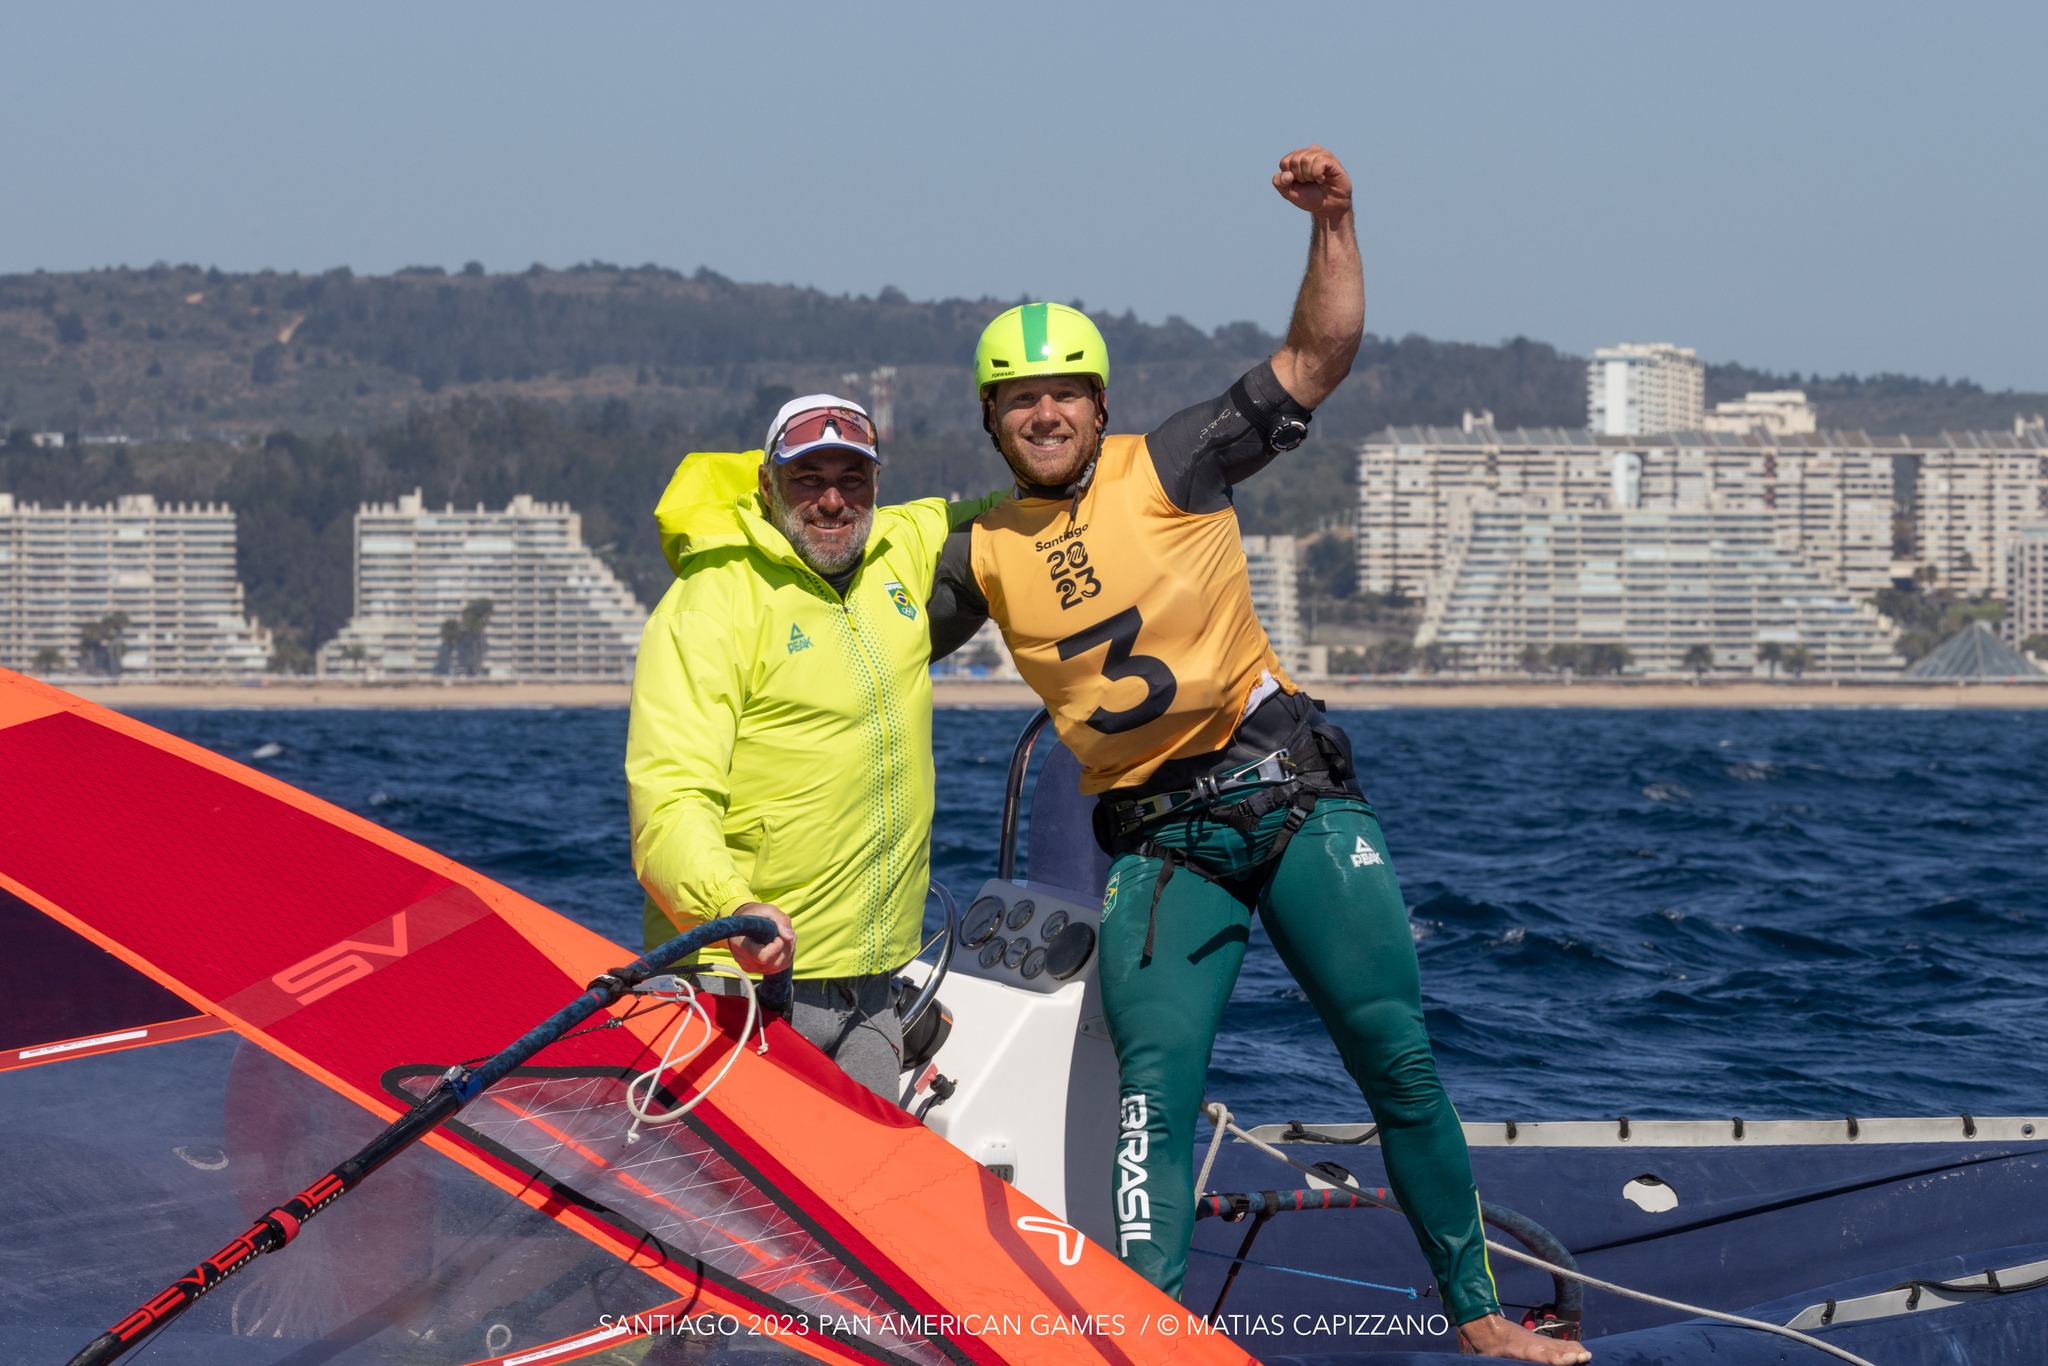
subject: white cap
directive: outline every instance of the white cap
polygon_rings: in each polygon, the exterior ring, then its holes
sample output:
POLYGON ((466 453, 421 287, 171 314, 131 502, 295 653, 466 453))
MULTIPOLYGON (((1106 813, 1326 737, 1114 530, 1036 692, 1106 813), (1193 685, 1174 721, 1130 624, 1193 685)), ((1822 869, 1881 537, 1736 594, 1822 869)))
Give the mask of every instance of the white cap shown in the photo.
POLYGON ((819 393, 795 398, 781 406, 768 429, 763 442, 764 458, 778 464, 785 463, 811 451, 822 449, 845 449, 864 455, 879 464, 881 459, 874 445, 851 436, 841 436, 836 424, 829 428, 832 434, 822 439, 777 450, 776 443, 785 426, 795 417, 814 410, 837 408, 858 413, 872 425, 872 420, 863 405, 831 394, 819 393))

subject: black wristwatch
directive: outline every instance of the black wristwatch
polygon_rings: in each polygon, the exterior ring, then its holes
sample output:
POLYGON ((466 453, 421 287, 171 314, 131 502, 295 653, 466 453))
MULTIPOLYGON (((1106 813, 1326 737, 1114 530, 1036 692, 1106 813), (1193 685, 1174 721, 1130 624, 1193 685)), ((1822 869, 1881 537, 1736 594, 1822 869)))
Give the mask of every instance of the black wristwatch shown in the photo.
POLYGON ((1286 395, 1269 410, 1266 406, 1255 402, 1244 377, 1240 379, 1230 388, 1229 399, 1234 409, 1262 434, 1268 447, 1277 452, 1286 452, 1297 448, 1305 441, 1313 414, 1286 395))
POLYGON ((1298 448, 1304 441, 1308 433, 1308 421, 1302 418, 1282 415, 1265 433, 1267 445, 1277 452, 1286 452, 1298 448))

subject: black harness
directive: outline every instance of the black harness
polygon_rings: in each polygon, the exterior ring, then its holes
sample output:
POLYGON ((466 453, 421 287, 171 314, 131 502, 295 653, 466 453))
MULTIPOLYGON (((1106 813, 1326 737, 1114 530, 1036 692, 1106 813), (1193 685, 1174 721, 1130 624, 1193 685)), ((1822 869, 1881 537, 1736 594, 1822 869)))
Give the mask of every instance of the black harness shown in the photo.
POLYGON ((1190 785, 1097 805, 1094 822, 1098 842, 1112 858, 1126 853, 1161 861, 1151 899, 1141 965, 1150 961, 1155 946, 1158 903, 1175 870, 1183 868, 1254 908, 1257 889, 1268 869, 1276 865, 1324 796, 1359 796, 1347 736, 1324 720, 1319 702, 1302 719, 1288 746, 1250 763, 1222 763, 1212 772, 1196 776, 1190 785), (1268 848, 1245 871, 1229 873, 1210 867, 1185 850, 1159 843, 1149 835, 1167 820, 1194 818, 1217 821, 1234 829, 1250 844, 1264 819, 1284 807, 1288 811, 1268 848))

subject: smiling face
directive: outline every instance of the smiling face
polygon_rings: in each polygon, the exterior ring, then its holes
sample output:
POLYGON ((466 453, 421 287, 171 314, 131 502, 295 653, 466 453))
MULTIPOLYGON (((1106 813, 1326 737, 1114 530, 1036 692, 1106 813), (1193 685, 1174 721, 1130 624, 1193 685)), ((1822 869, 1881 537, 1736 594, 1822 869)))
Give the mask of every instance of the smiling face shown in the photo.
POLYGON ((804 561, 824 577, 843 573, 859 562, 871 529, 877 486, 877 470, 873 461, 853 451, 829 448, 811 451, 785 464, 764 463, 759 474, 759 491, 773 523, 787 537, 804 561))
POLYGON ((1021 483, 1060 488, 1075 481, 1099 451, 1101 434, 1106 419, 1091 378, 1082 374, 1011 379, 994 386, 987 400, 996 440, 1008 466, 1021 483))

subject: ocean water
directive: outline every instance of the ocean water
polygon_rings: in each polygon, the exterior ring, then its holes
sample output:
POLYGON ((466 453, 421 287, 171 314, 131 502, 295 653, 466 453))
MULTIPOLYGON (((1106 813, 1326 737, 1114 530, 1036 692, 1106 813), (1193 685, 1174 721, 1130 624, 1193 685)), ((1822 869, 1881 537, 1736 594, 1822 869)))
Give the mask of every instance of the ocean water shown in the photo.
MULTIPOLYGON (((2048 711, 1790 710, 1385 710, 1342 713, 1411 907, 1431 1035, 1449 1092, 1468 1119, 2048 1113, 2048 711)), ((629 868, 621 762, 626 716, 619 710, 288 711, 146 711, 141 718, 360 813, 637 948, 640 895, 629 868)), ((1211 1063, 1210 1094, 1258 1120, 1362 1120, 1365 1110, 1311 1009, 1257 930, 1211 1063)), ((940 711, 934 872, 963 899, 995 871, 995 835, 1009 751, 1028 712, 940 711)))

